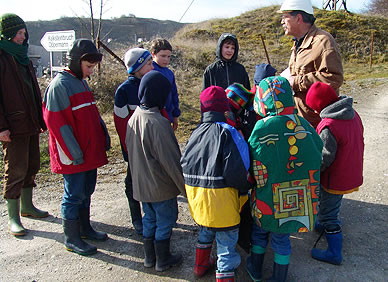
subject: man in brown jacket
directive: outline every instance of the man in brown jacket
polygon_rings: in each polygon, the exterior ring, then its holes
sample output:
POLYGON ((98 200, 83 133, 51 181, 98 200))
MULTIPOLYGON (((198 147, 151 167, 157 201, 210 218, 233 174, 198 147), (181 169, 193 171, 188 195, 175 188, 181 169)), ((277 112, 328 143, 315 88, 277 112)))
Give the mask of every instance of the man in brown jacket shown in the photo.
POLYGON ((338 47, 334 39, 329 33, 318 28, 314 25, 315 19, 313 15, 313 9, 310 0, 285 0, 282 5, 279 11, 282 15, 281 23, 284 29, 286 35, 293 36, 295 42, 292 51, 289 63, 289 67, 282 75, 286 77, 289 81, 295 94, 294 98, 298 113, 306 119, 315 127, 319 124, 320 118, 313 110, 306 105, 305 98, 308 90, 313 83, 318 81, 323 82, 333 87, 338 95, 339 89, 343 82, 343 70, 341 58, 338 47))
POLYGON ((48 216, 48 212, 37 209, 32 202, 32 190, 36 185, 34 180, 40 166, 39 134, 46 129, 42 114, 42 108, 41 95, 37 80, 31 62, 28 57, 28 35, 24 21, 15 14, 5 14, 0 17, 0 140, 3 146, 4 162, 4 197, 7 203, 9 221, 8 222, 10 233, 15 236, 25 235, 26 231, 20 222, 20 215, 41 218, 48 216))

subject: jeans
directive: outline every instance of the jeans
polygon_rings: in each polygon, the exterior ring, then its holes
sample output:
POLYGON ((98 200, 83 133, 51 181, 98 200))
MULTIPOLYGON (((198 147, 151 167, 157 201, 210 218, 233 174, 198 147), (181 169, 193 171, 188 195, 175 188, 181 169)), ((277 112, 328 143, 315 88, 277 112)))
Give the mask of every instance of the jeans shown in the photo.
POLYGON ((79 209, 85 209, 90 207, 91 200, 91 196, 95 190, 96 183, 97 177, 97 168, 89 171, 71 174, 63 174, 64 180, 64 194, 62 199, 61 208, 61 214, 63 219, 70 220, 75 220, 79 218, 79 209))
POLYGON ((254 222, 252 225, 252 232, 251 237, 253 246, 259 246, 264 249, 267 247, 269 239, 269 235, 271 235, 271 247, 275 253, 280 254, 278 255, 286 256, 291 254, 291 245, 289 237, 290 237, 290 234, 283 234, 271 232, 265 230, 260 227, 254 222))
POLYGON ((136 230, 141 229, 142 223, 142 218, 140 204, 138 201, 133 198, 133 190, 131 173, 129 164, 128 162, 127 174, 125 180, 125 193, 128 200, 131 215, 132 223, 134 226, 136 230))
POLYGON ((157 241, 165 240, 170 238, 172 229, 175 224, 178 217, 178 212, 177 197, 172 198, 172 199, 160 202, 142 202, 142 205, 144 214, 142 222, 143 224, 143 238, 153 238, 157 241))
POLYGON ((210 229, 206 227, 201 227, 198 237, 198 241, 201 243, 208 243, 213 242, 216 238, 217 248, 217 268, 219 272, 226 272, 235 270, 239 266, 241 262, 241 258, 239 254, 236 250, 236 245, 238 240, 239 228, 235 229, 226 231, 215 231, 214 229, 210 229))
POLYGON ((321 185, 320 189, 319 200, 319 205, 318 218, 319 224, 323 225, 326 230, 332 231, 336 231, 341 230, 341 222, 338 217, 342 201, 343 195, 333 194, 326 192, 321 185))

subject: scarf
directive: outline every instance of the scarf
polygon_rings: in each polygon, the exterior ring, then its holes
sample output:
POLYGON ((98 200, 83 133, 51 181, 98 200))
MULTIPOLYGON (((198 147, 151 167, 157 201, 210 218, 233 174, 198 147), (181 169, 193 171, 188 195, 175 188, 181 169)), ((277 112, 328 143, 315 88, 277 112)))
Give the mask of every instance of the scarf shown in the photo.
POLYGON ((28 45, 27 43, 23 43, 23 45, 20 45, 8 40, 0 40, 0 48, 14 57, 18 63, 19 63, 26 66, 29 64, 30 60, 27 53, 28 53, 28 45))

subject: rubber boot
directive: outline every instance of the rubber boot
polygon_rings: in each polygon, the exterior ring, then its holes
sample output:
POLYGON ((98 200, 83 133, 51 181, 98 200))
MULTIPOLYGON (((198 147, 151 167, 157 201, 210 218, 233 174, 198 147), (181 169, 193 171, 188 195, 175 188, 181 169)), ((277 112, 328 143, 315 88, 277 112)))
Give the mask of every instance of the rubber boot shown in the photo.
POLYGON ((64 242, 66 250, 77 253, 78 254, 86 256, 94 254, 97 252, 97 248, 94 246, 90 245, 81 239, 80 234, 80 225, 79 220, 67 220, 63 219, 62 221, 64 230, 65 240, 64 242))
POLYGON ((108 238, 107 233, 94 230, 90 224, 90 210, 91 209, 88 208, 84 209, 79 209, 80 229, 81 238, 83 239, 87 239, 99 241, 106 241, 108 238))
POLYGON ((206 243, 202 243, 198 242, 196 245, 196 256, 194 268, 194 275, 197 279, 205 275, 207 271, 213 267, 215 263, 215 258, 211 256, 212 244, 212 242, 206 243))
POLYGON ((154 243, 154 239, 153 237, 151 238, 145 238, 143 239, 144 253, 145 257, 144 262, 144 267, 149 268, 155 266, 156 260, 155 250, 154 243))
POLYGON ((21 210, 20 212, 21 216, 26 217, 40 218, 44 218, 49 216, 49 214, 47 211, 43 211, 35 207, 32 201, 33 192, 33 188, 31 187, 27 187, 29 188, 22 188, 21 197, 21 210))
POLYGON ((9 233, 14 236, 24 236, 26 233, 26 231, 22 225, 21 221, 20 220, 20 200, 19 198, 17 199, 5 199, 7 203, 8 215, 8 221, 9 233))
POLYGON ((279 264, 275 262, 274 261, 273 268, 273 273, 271 278, 266 280, 268 282, 285 282, 287 278, 288 270, 288 264, 279 264))
POLYGON ((181 254, 178 254, 174 255, 170 253, 170 237, 169 239, 158 241, 155 240, 154 242, 156 258, 156 264, 155 269, 160 272, 164 271, 168 269, 173 266, 175 266, 181 263, 182 259, 182 258, 181 254))
POLYGON ((234 282, 235 280, 235 275, 234 271, 222 272, 218 272, 217 270, 216 275, 216 281, 219 282, 234 282))
POLYGON ((128 166, 127 176, 125 179, 125 192, 128 202, 131 216, 132 224, 135 230, 138 235, 142 235, 143 231, 142 218, 140 203, 136 200, 133 197, 133 190, 132 181, 130 176, 128 176, 129 171, 129 167, 128 166))
POLYGON ((337 231, 334 231, 331 233, 325 230, 325 235, 328 245, 328 249, 326 250, 320 250, 315 248, 315 245, 314 247, 311 251, 311 255, 314 259, 332 264, 336 265, 340 265, 342 261, 342 234, 341 230, 337 231))
POLYGON ((140 203, 132 198, 131 200, 128 196, 129 195, 127 195, 130 211, 131 216, 132 224, 135 230, 138 235, 142 235, 143 233, 143 229, 141 212, 140 203))
POLYGON ((247 258, 246 263, 246 269, 248 273, 253 281, 262 281, 262 271, 264 259, 264 253, 260 254, 255 253, 251 250, 251 255, 247 258))

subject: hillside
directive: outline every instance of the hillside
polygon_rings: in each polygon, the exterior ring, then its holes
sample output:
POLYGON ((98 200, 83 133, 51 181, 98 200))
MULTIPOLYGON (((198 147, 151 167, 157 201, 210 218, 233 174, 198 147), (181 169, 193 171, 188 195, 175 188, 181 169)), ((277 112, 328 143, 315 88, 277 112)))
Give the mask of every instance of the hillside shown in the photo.
MULTIPOLYGON (((148 40, 156 36, 160 36, 169 38, 173 36, 175 32, 182 28, 184 24, 172 21, 163 21, 159 20, 133 17, 126 17, 122 17, 109 20, 102 20, 102 29, 100 38, 104 41, 109 38, 112 39, 112 43, 125 44, 129 43, 134 44, 137 39, 141 38, 144 40, 148 40)), ((28 29, 30 37, 30 44, 39 45, 44 33, 50 31, 75 30, 77 38, 85 37, 90 38, 90 20, 86 18, 64 17, 57 20, 47 21, 35 21, 27 22, 28 29)), ((98 21, 94 21, 95 29, 98 25, 98 21)))
MULTIPOLYGON (((180 125, 176 133, 180 141, 184 142, 197 124, 200 118, 199 99, 202 83, 202 74, 207 65, 215 60, 215 49, 217 40, 221 33, 228 32, 236 34, 240 41, 239 61, 245 66, 252 81, 256 64, 267 62, 259 34, 263 35, 272 65, 280 72, 287 67, 293 39, 285 35, 280 23, 280 15, 276 13, 280 6, 272 6, 250 11, 233 18, 211 20, 193 24, 188 24, 179 29, 173 37, 167 36, 172 44, 174 49, 170 67, 174 72, 179 93, 181 110, 180 125)), ((387 18, 358 15, 351 16, 341 11, 330 11, 315 9, 316 21, 317 26, 329 31, 337 40, 342 55, 345 73, 345 82, 342 88, 346 90, 347 81, 355 79, 377 77, 375 78, 388 77, 388 22, 387 18), (373 66, 370 68, 370 47, 372 30, 374 34, 373 66)), ((125 80, 127 75, 124 68, 105 52, 100 83, 91 82, 101 112, 112 112, 114 93, 118 86, 125 80)), ((113 50, 121 58, 132 42, 128 39, 126 44, 113 50)), ((144 42, 145 49, 150 47, 149 42, 144 42)), ((109 36, 117 40, 112 30, 109 36)), ((109 27, 104 25, 104 35, 109 27)), ((122 22, 128 22, 132 19, 126 18, 122 22)), ((120 152, 117 139, 117 152, 120 152)), ((123 32, 114 33, 123 36, 123 32)))

